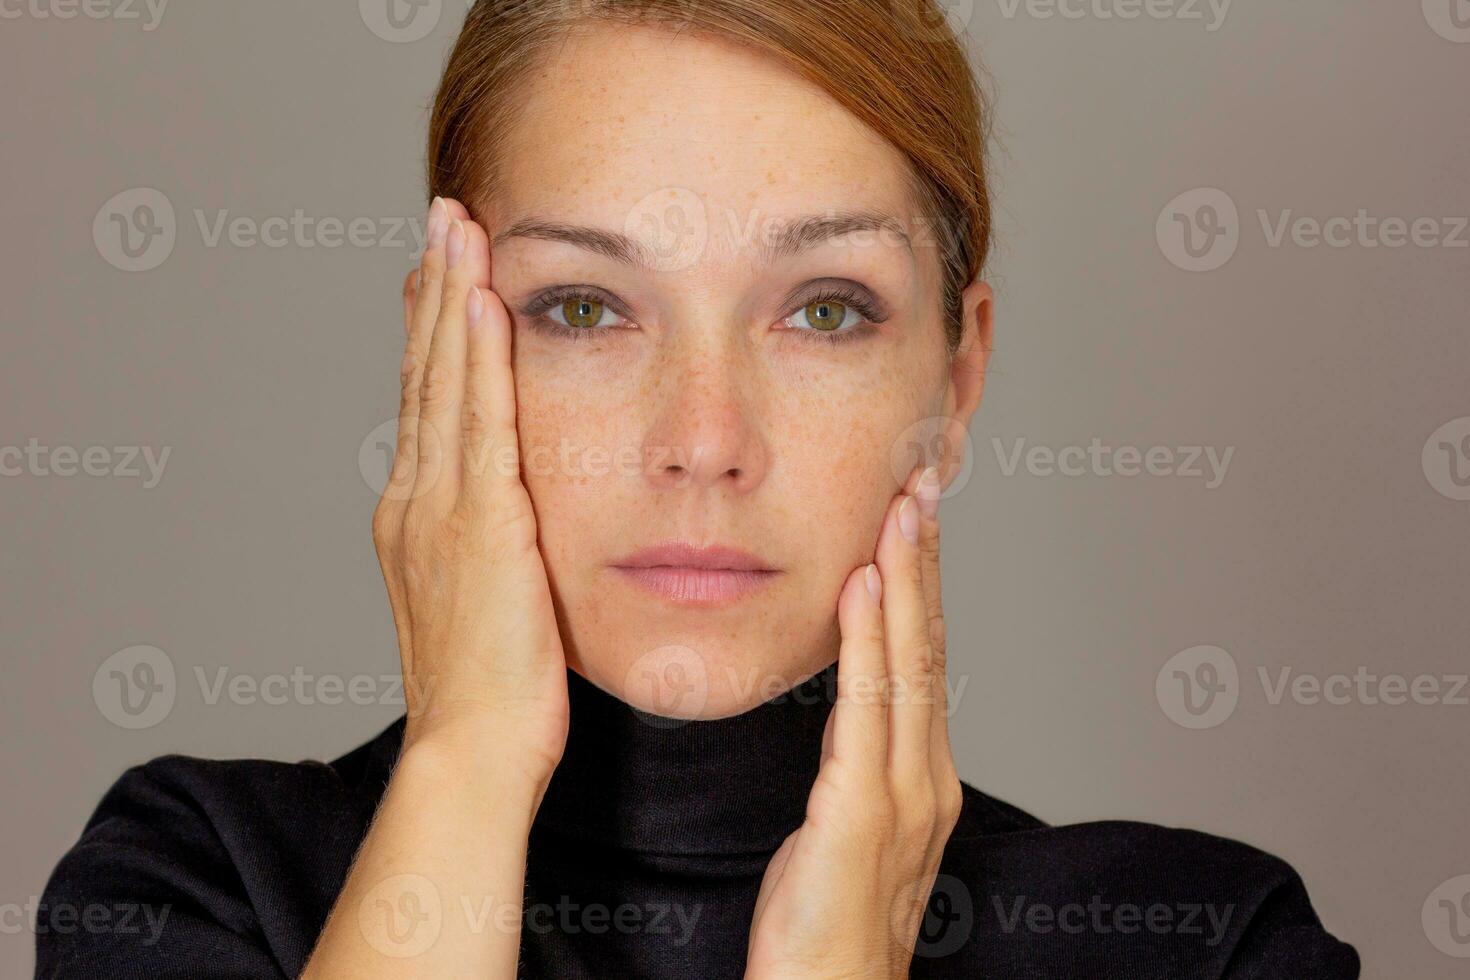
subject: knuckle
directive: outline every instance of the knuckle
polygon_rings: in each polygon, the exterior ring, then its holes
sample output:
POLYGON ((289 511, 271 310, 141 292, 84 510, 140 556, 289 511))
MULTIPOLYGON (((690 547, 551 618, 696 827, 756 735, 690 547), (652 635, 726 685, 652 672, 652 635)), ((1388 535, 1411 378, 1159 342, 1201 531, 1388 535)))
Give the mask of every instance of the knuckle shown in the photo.
POLYGON ((432 253, 428 253, 425 257, 421 270, 421 276, 419 280, 419 291, 421 295, 430 294, 436 292, 442 288, 445 275, 444 263, 436 260, 432 253))
POLYGON ((419 395, 420 401, 426 410, 441 407, 447 401, 451 387, 451 371, 443 364, 431 362, 424 368, 419 395))
POLYGON ((400 371, 400 387, 403 404, 410 404, 416 397, 419 390, 421 373, 419 356, 415 351, 409 350, 405 354, 400 371))
POLYGON ((947 662, 947 627, 943 616, 932 616, 929 623, 929 641, 936 669, 944 667, 947 662))
POLYGON ((372 538, 381 555, 397 544, 399 528, 399 509, 391 504, 386 498, 381 498, 373 513, 371 524, 372 538))
POLYGON ((957 823, 963 808, 963 793, 959 780, 953 776, 945 779, 939 793, 939 812, 941 823, 947 833, 953 829, 957 823))
POLYGON ((934 663, 933 652, 929 643, 926 629, 924 634, 911 640, 902 651, 901 661, 905 673, 917 685, 926 685, 934 672, 934 663))
POLYGON ((482 397, 465 397, 461 414, 461 427, 465 436, 473 438, 477 440, 482 438, 489 432, 491 415, 489 403, 482 397))

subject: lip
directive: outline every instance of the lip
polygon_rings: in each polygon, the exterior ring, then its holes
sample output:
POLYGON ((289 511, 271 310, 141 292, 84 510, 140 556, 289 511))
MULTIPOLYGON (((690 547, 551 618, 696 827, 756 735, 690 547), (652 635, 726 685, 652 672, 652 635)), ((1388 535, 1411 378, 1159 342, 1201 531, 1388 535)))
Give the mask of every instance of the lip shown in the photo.
POLYGON ((733 603, 748 597, 766 585, 781 572, 760 558, 743 550, 718 545, 702 547, 682 542, 670 542, 635 552, 610 564, 613 569, 646 590, 681 605, 712 606, 733 603))

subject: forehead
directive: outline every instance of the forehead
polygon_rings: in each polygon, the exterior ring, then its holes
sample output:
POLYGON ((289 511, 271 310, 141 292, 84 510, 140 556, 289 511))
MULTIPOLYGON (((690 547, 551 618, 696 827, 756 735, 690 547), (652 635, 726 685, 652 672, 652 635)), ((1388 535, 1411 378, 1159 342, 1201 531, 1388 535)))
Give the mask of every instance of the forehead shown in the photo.
POLYGON ((764 54, 723 39, 644 26, 631 27, 589 22, 572 30, 564 43, 555 45, 528 76, 513 131, 508 134, 496 196, 502 224, 528 216, 624 229, 645 209, 662 207, 660 202, 701 201, 708 224, 710 254, 752 253, 764 229, 788 216, 860 210, 896 216, 910 228, 917 219, 904 156, 821 90, 764 54))

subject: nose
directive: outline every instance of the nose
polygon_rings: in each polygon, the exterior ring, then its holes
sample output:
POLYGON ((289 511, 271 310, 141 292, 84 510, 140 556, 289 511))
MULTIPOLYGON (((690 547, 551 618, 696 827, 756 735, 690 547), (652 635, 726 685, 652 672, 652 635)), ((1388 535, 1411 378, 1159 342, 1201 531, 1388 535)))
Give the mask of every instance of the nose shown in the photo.
POLYGON ((736 343, 721 346, 708 344, 690 345, 687 351, 669 352, 657 365, 660 374, 653 420, 643 440, 649 482, 657 489, 689 488, 722 489, 739 494, 748 493, 762 482, 767 466, 768 450, 759 426, 755 365, 746 361, 736 343))

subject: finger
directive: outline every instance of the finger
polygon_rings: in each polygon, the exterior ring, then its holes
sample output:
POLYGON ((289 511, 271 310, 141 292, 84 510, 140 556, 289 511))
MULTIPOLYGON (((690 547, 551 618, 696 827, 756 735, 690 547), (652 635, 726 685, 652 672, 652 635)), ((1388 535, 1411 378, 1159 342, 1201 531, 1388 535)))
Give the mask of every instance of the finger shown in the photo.
POLYGON ((472 236, 473 221, 451 220, 444 247, 444 272, 440 291, 438 315, 434 324, 420 391, 419 426, 419 460, 414 495, 425 495, 443 504, 454 499, 460 485, 462 466, 462 443, 459 430, 465 383, 467 336, 467 303, 486 263, 482 236, 472 236), (479 253, 472 252, 471 242, 480 241, 479 253))
POLYGON ((942 489, 938 468, 928 467, 916 479, 915 490, 920 516, 919 544, 921 573, 924 586, 932 664, 931 759, 942 771, 946 763, 951 767, 948 723, 947 629, 943 609, 941 576, 939 506, 942 489))
POLYGON ((436 198, 430 206, 425 251, 415 278, 413 302, 410 308, 405 298, 408 335, 400 371, 401 392, 395 456, 386 495, 401 501, 413 496, 418 474, 420 450, 419 415, 423 371, 437 313, 444 266, 444 242, 448 231, 449 210, 444 199, 436 198))
POLYGON ((908 494, 899 494, 891 504, 878 542, 877 561, 884 583, 883 620, 890 682, 889 715, 890 724, 889 763, 901 782, 930 781, 929 755, 932 696, 930 683, 932 660, 918 543, 919 518, 917 501, 908 494))
POLYGON ((887 765, 888 711, 886 702, 887 674, 881 605, 883 590, 881 573, 868 563, 852 571, 846 579, 838 600, 838 616, 841 638, 838 665, 838 696, 833 709, 832 728, 832 753, 857 765, 877 772, 887 765))
POLYGON ((477 224, 470 224, 472 262, 479 262, 484 255, 484 267, 477 272, 480 276, 467 301, 468 327, 465 392, 461 426, 463 435, 465 465, 462 492, 469 504, 483 504, 499 488, 520 480, 515 386, 512 357, 513 335, 511 318, 499 296, 490 288, 489 245, 484 231, 477 224))
POLYGON ((415 267, 408 272, 403 288, 404 320, 405 341, 410 334, 413 322, 413 316, 416 305, 419 279, 421 274, 419 268, 415 267))

